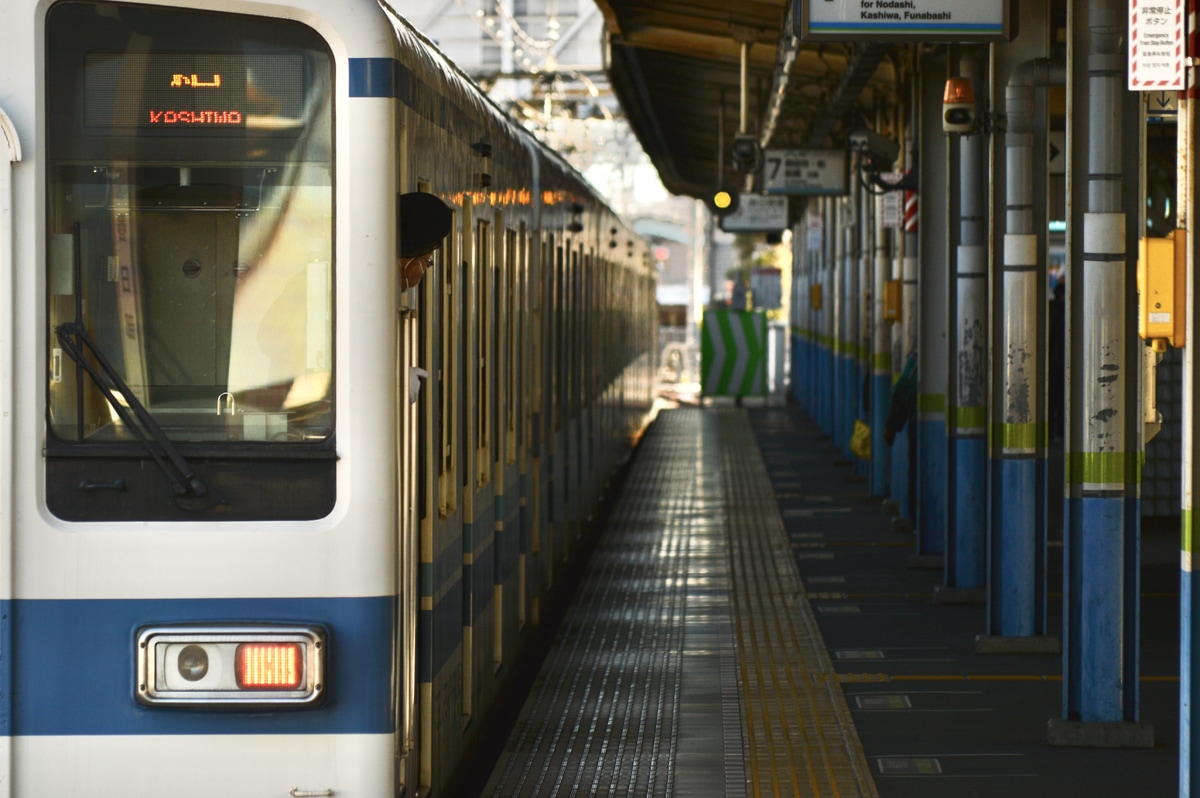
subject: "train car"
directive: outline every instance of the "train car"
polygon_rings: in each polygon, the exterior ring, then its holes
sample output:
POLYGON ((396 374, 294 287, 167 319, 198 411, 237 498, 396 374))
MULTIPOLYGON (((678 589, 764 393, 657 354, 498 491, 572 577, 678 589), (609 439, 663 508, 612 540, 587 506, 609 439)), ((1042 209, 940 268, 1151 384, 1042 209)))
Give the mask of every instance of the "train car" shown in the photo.
POLYGON ((649 417, 653 371, 655 275, 645 246, 573 169, 505 115, 385 2, 367 0, 211 0, 136 2, 13 0, 0 8, 0 491, 0 796, 379 796, 448 794, 465 759, 472 757, 580 554, 604 491, 649 417), (414 287, 402 276, 406 241, 435 235, 425 277, 414 287), (401 197, 437 197, 450 219, 447 235, 401 197))

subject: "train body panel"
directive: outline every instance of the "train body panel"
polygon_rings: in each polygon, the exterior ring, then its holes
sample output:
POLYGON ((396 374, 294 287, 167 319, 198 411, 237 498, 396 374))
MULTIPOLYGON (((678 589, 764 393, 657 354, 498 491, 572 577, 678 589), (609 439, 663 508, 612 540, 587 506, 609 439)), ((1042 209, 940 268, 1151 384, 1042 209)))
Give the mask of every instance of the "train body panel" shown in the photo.
POLYGON ((630 447, 648 412, 654 277, 644 247, 573 170, 508 119, 404 20, 374 2, 7 2, 0 13, 0 109, 11 122, 11 163, 0 167, 2 313, 12 326, 0 333, 0 602, 0 780, 9 795, 284 795, 292 788, 350 796, 439 794, 484 733, 491 712, 532 642, 606 479, 630 447), (398 214, 400 193, 433 193, 451 208, 453 223, 420 287, 403 289, 396 268, 404 230, 424 223, 398 214), (280 683, 254 682, 251 656, 296 657, 280 683))
POLYGON ((24 765, 19 783, 13 785, 15 795, 72 796, 107 790, 111 784, 142 785, 123 794, 148 795, 212 796, 213 768, 219 762, 223 783, 234 785, 229 794, 287 796, 290 789, 320 794, 336 782, 338 795, 390 795, 395 791, 388 772, 381 772, 377 763, 390 760, 394 743, 391 735, 323 735, 245 736, 181 735, 141 737, 18 737, 13 745, 13 758, 24 765), (295 782, 281 789, 279 773, 286 772, 295 782), (202 757, 180 755, 187 748, 205 753, 202 757), (136 746, 141 755, 132 759, 128 754, 129 747, 136 746), (73 762, 71 769, 61 767, 63 762, 73 762))

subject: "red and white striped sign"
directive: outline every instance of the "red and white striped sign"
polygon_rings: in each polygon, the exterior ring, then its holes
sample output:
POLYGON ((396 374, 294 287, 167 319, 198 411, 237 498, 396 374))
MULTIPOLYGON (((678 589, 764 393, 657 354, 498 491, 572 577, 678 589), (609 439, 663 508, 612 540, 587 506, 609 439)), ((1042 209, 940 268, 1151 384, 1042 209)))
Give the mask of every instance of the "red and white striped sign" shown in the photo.
POLYGON ((904 205, 904 219, 903 228, 905 232, 917 232, 918 228, 918 212, 919 208, 918 199, 918 194, 914 191, 909 190, 905 192, 904 205))
POLYGON ((1139 91, 1183 90, 1185 86, 1185 21, 1183 0, 1130 0, 1129 21, 1130 37, 1128 83, 1129 90, 1139 91))

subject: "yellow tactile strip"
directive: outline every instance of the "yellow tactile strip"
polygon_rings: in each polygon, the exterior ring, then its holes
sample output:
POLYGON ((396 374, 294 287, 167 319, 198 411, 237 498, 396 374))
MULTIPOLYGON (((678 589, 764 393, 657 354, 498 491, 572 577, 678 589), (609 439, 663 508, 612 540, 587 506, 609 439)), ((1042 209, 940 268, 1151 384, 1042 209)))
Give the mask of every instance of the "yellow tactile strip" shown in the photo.
POLYGON ((718 413, 722 479, 728 526, 734 626, 739 655, 739 670, 748 789, 752 796, 878 796, 877 791, 851 717, 793 559, 768 474, 744 410, 731 408, 712 411, 718 413))

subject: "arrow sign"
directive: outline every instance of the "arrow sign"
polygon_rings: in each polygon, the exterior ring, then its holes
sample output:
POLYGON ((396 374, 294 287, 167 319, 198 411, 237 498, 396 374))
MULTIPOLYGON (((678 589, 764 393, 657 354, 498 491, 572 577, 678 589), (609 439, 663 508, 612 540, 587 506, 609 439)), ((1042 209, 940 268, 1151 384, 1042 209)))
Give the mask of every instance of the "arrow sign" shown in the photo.
POLYGON ((704 396, 739 396, 766 395, 766 358, 767 336, 766 314, 759 312, 746 312, 723 310, 709 310, 704 313, 701 354, 702 392, 704 396))
POLYGON ((1048 158, 1047 165, 1049 174, 1060 175, 1065 174, 1066 170, 1065 146, 1065 132, 1059 131, 1051 131, 1048 136, 1048 158))
POLYGON ((1146 93, 1147 109, 1150 116, 1157 116, 1176 115, 1178 108, 1178 93, 1174 91, 1155 91, 1146 93))

